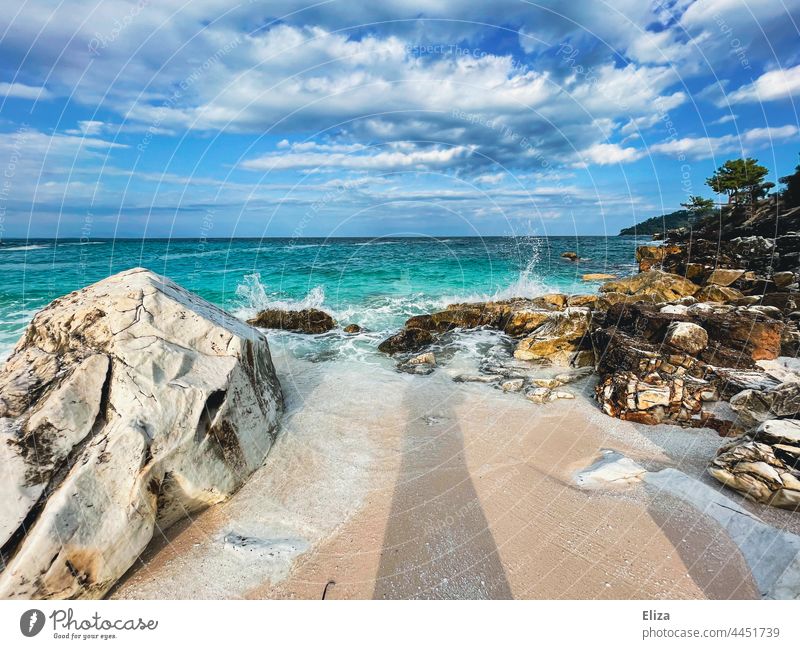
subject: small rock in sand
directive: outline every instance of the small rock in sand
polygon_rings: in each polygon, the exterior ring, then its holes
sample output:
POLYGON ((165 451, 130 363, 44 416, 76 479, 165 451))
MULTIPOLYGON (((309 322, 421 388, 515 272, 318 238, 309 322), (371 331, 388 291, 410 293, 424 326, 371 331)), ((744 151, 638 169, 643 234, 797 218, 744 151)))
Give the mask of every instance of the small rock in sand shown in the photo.
POLYGON ((526 392, 525 397, 532 402, 538 404, 542 404, 546 402, 551 393, 551 389, 543 387, 538 387, 526 392))
POLYGON ((538 387, 551 389, 559 387, 563 383, 556 378, 534 378, 530 381, 532 385, 538 387))
POLYGON ((575 475, 575 481, 579 487, 587 489, 596 489, 605 487, 611 484, 620 484, 625 485, 640 481, 646 470, 632 460, 617 452, 610 450, 604 450, 602 457, 590 466, 575 475))
POLYGON ((503 391, 508 392, 517 392, 521 391, 524 385, 524 379, 520 378, 503 381, 504 382, 500 383, 500 387, 503 391))

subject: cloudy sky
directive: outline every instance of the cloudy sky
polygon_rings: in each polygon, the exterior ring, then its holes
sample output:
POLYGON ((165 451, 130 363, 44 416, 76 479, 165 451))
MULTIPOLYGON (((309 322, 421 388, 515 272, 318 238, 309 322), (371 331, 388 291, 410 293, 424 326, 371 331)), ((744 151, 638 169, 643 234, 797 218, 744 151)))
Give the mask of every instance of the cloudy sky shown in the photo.
POLYGON ((183 0, 5 0, 0 26, 0 237, 319 236, 569 234, 612 234, 637 220, 676 209, 688 194, 712 195, 703 180, 727 158, 751 154, 772 170, 774 182, 799 163, 800 0, 594 0, 588 1, 324 0, 319 2, 183 0))

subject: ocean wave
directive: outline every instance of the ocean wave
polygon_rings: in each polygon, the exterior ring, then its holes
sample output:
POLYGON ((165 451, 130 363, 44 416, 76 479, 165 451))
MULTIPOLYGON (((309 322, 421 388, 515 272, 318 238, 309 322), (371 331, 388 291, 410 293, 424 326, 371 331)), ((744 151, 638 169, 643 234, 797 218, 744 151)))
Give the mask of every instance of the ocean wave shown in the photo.
POLYGON ((158 256, 157 259, 161 261, 169 261, 187 258, 202 257, 213 256, 227 253, 230 250, 226 249, 216 250, 210 250, 199 252, 198 251, 183 253, 168 253, 158 256))
POLYGON ((80 242, 70 242, 64 243, 58 242, 57 245, 59 247, 76 246, 97 245, 104 245, 107 243, 104 241, 82 241, 80 242))
POLYGON ((249 275, 245 275, 242 282, 236 287, 236 294, 240 301, 242 311, 252 313, 267 309, 300 310, 311 308, 321 308, 325 299, 324 289, 320 286, 312 288, 305 297, 300 300, 282 299, 275 295, 270 295, 261 281, 260 273, 254 273, 249 275))
POLYGON ((353 244, 356 246, 368 246, 389 245, 397 245, 404 242, 394 241, 371 241, 369 242, 361 242, 353 244))
POLYGON ((6 247, 4 246, 0 247, 0 251, 25 251, 42 249, 46 249, 50 247, 49 245, 37 244, 30 244, 32 245, 20 246, 14 246, 6 247))

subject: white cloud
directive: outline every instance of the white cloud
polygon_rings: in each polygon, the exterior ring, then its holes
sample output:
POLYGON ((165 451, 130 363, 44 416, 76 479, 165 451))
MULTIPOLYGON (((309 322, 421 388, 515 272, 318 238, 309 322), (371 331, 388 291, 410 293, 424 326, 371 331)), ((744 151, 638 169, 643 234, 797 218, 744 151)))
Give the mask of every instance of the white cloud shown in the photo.
POLYGON ((792 124, 780 127, 755 128, 743 132, 740 136, 728 135, 717 137, 683 138, 657 144, 650 147, 651 152, 669 155, 684 155, 691 158, 700 159, 715 157, 730 153, 745 153, 749 150, 756 150, 763 145, 769 144, 775 141, 793 138, 798 134, 798 128, 792 124))
POLYGON ((47 99, 52 96, 47 89, 43 87, 37 87, 15 82, 11 83, 5 82, 0 82, 0 95, 9 98, 19 98, 36 100, 39 99, 47 99))
POLYGON ((729 113, 729 114, 724 115, 717 119, 710 122, 710 125, 720 125, 734 121, 739 118, 737 115, 729 113))
POLYGON ((76 135, 84 135, 91 136, 100 134, 105 130, 107 125, 104 122, 95 120, 82 120, 78 122, 78 129, 69 129, 65 131, 67 134, 76 135))
POLYGON ((793 124, 779 127, 767 127, 750 129, 738 135, 726 135, 718 137, 691 137, 669 140, 651 145, 646 149, 637 149, 633 147, 626 147, 613 143, 596 144, 581 152, 578 166, 589 164, 606 165, 633 162, 651 154, 658 154, 680 156, 696 159, 704 159, 730 153, 745 153, 749 150, 756 150, 762 146, 796 137, 799 131, 793 124))
POLYGON ((260 171, 272 171, 288 169, 302 169, 316 172, 337 169, 378 170, 384 171, 403 170, 419 170, 452 166, 456 160, 462 160, 470 154, 470 149, 461 146, 446 148, 435 148, 415 150, 409 152, 396 150, 384 151, 380 150, 367 153, 351 154, 339 152, 316 151, 291 153, 276 152, 242 162, 239 166, 244 169, 260 171))
POLYGON ((492 174, 482 174, 475 177, 474 182, 480 184, 495 185, 501 183, 504 179, 506 175, 504 171, 492 174))
POLYGON ((791 68, 777 69, 764 73, 752 83, 741 87, 729 94, 726 98, 730 103, 749 102, 765 102, 791 98, 800 96, 800 65, 791 68))
POLYGON ((605 165, 631 162, 640 159, 645 153, 633 147, 623 147, 617 144, 609 143, 598 143, 586 149, 581 152, 582 162, 600 165, 605 165))

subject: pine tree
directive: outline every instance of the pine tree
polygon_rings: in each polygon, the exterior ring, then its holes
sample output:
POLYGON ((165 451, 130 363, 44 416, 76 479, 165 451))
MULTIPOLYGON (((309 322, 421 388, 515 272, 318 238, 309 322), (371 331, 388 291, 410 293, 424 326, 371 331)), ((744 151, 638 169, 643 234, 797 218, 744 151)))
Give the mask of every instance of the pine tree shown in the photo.
POLYGON ((774 183, 763 181, 769 171, 765 166, 759 165, 757 159, 745 158, 746 159, 727 160, 706 182, 713 191, 719 194, 727 194, 730 202, 738 205, 747 203, 754 204, 758 199, 763 198, 774 185, 774 183))
POLYGON ((700 196, 690 196, 688 203, 681 203, 680 205, 690 212, 692 217, 695 221, 709 214, 713 211, 715 204, 713 200, 704 198, 700 196))

